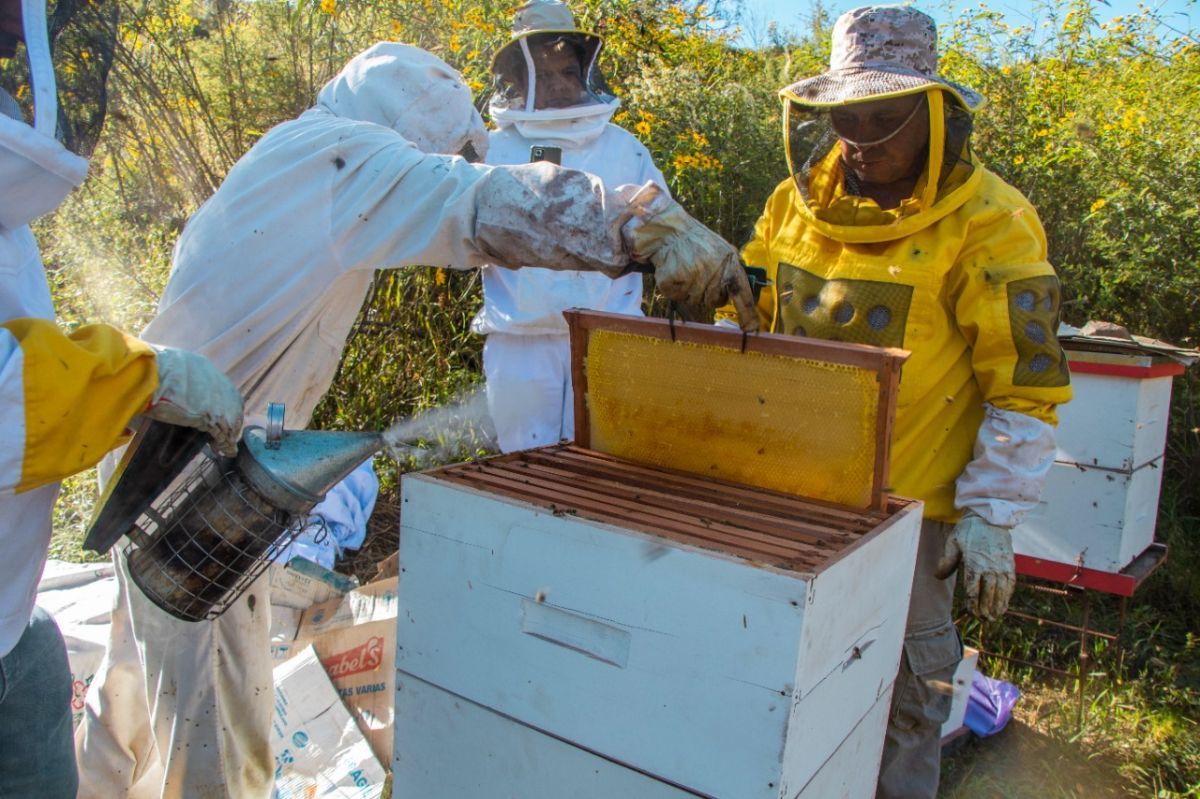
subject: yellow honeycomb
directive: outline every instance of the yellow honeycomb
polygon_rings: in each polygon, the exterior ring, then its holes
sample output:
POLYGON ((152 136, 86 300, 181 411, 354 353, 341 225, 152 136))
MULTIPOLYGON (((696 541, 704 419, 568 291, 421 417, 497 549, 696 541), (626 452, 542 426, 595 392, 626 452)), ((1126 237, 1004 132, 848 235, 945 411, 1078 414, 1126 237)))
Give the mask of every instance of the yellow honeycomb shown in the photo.
POLYGON ((845 365, 680 342, 606 330, 591 331, 585 364, 591 449, 630 460, 859 508, 870 505, 873 478, 879 385, 874 371, 845 365))

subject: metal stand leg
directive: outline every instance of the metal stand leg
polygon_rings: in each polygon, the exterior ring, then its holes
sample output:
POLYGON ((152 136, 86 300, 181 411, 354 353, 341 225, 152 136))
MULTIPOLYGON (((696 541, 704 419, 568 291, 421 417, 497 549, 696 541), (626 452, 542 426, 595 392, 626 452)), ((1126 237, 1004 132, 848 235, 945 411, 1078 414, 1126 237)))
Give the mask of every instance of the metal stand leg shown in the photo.
POLYGON ((1080 629, 1080 647, 1078 663, 1079 670, 1078 678, 1077 731, 1082 729, 1086 682, 1090 657, 1089 646, 1090 592, 1086 591, 1081 591, 1083 606, 1083 617, 1080 629))
POLYGON ((1117 669, 1116 678, 1118 682, 1122 682, 1124 673, 1124 645, 1127 614, 1128 597, 1122 596, 1120 601, 1119 618, 1116 641, 1117 669))

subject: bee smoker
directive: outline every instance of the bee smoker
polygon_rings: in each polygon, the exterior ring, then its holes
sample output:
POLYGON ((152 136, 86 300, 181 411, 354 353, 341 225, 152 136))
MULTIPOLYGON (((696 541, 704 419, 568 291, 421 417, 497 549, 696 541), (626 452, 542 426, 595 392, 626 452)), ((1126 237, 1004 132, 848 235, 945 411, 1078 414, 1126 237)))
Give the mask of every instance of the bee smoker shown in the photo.
POLYGON ((270 404, 266 427, 247 427, 235 458, 218 457, 205 447, 207 435, 197 430, 144 420, 120 463, 83 546, 103 554, 123 536, 130 578, 149 599, 166 612, 187 622, 216 618, 232 604, 306 525, 308 512, 323 499, 326 492, 384 444, 378 433, 283 430, 283 405, 270 404))

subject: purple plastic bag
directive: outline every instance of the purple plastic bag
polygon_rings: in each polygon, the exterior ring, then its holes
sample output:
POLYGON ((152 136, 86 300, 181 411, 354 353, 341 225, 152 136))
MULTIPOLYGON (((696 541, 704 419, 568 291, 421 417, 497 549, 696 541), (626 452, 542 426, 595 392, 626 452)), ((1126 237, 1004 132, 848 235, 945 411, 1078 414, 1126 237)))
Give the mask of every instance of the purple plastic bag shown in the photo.
POLYGON ((976 670, 973 678, 964 720, 964 724, 975 734, 981 737, 993 735, 1003 729, 1011 718, 1012 709, 1021 694, 1017 687, 1009 683, 988 677, 976 670))

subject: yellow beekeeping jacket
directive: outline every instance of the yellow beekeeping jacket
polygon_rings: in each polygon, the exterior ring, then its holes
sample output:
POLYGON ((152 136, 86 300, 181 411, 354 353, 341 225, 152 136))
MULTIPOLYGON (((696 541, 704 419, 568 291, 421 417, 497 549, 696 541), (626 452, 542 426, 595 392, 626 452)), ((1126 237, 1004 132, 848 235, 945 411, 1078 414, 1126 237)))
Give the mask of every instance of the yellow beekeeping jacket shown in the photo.
MULTIPOLYGON (((920 207, 921 185, 897 210, 883 211, 871 200, 845 195, 837 147, 809 173, 808 202, 803 201, 792 178, 779 185, 769 200, 743 255, 746 265, 766 268, 772 284, 762 290, 758 305, 763 330, 906 349, 913 353, 902 370, 890 469, 892 491, 899 495, 924 500, 926 517, 953 522, 960 516, 954 505, 955 482, 971 458, 985 403, 1057 424, 1056 406, 1071 397, 1066 360, 1055 336, 1060 297, 1058 281, 1047 259, 1046 237, 1034 210, 1021 193, 975 162, 953 173, 930 208, 920 207)), ((730 307, 717 316, 735 317, 730 307)))

